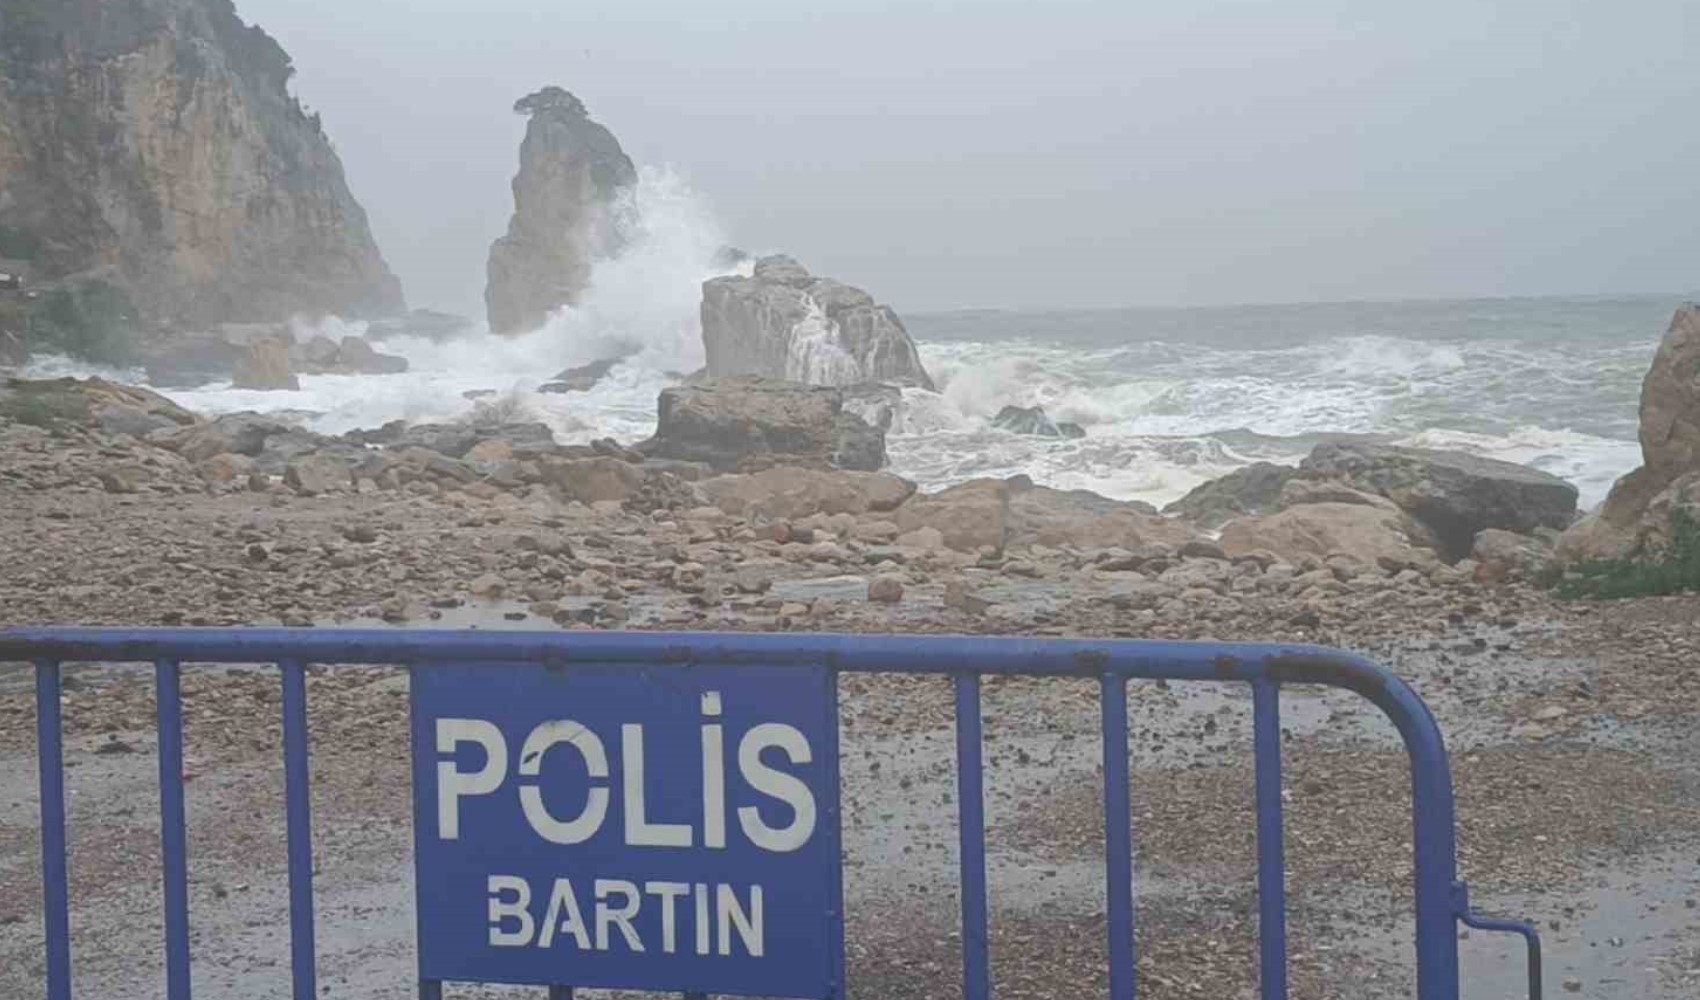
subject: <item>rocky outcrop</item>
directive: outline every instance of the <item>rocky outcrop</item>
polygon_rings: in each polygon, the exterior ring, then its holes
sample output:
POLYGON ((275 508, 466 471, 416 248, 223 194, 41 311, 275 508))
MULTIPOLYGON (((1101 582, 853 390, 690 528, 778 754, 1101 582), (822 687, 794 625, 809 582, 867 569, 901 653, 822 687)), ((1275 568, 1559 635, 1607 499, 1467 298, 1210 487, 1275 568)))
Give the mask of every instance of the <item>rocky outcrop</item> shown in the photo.
POLYGON ((1478 532, 1495 527, 1525 535, 1541 528, 1564 529, 1574 521, 1578 489, 1561 479, 1528 467, 1459 453, 1359 443, 1324 443, 1301 463, 1301 470, 1313 478, 1337 480, 1362 491, 1387 497, 1432 532, 1443 555, 1454 561, 1467 556, 1478 532))
POLYGON ((705 380, 697 384, 664 389, 659 398, 656 436, 637 447, 649 456, 705 463, 720 471, 735 471, 753 466, 799 465, 873 471, 885 465, 884 434, 844 409, 842 392, 832 387, 814 387, 780 380, 742 377, 705 380))
POLYGON ((747 475, 718 476, 701 482, 700 488, 710 501, 730 515, 795 519, 820 514, 859 514, 897 510, 914 492, 914 484, 886 472, 831 471, 794 467, 778 467, 747 475))
POLYGON ((1642 385, 1639 434, 1644 464, 1617 482, 1600 508, 1566 531, 1557 548, 1564 561, 1619 558, 1662 547, 1669 539, 1675 510, 1682 509, 1700 516, 1700 395, 1700 305, 1688 304, 1677 310, 1642 385))
POLYGON ((520 153, 520 168, 512 184, 515 208, 506 234, 492 245, 488 262, 486 305, 491 330, 505 335, 539 328, 554 309, 577 303, 589 284, 593 263, 616 252, 621 242, 621 228, 614 204, 620 193, 636 183, 636 169, 610 130, 590 119, 582 101, 560 87, 549 86, 518 101, 513 110, 530 118, 520 153))
POLYGON ((1206 528, 1214 528, 1235 518, 1274 512, 1282 506, 1283 489, 1299 474, 1297 469, 1265 462, 1258 462, 1197 486, 1182 498, 1164 507, 1164 513, 1185 518, 1206 528))
POLYGON ((246 356, 236 365, 232 378, 232 388, 265 391, 300 390, 299 380, 293 368, 290 349, 283 341, 275 339, 261 339, 250 344, 246 356))
POLYGON ((564 370, 539 387, 538 391, 544 393, 588 392, 598 384, 614 367, 620 363, 620 359, 604 359, 585 365, 564 370))
POLYGON ((308 114, 289 92, 290 58, 270 36, 238 19, 230 0, 94 0, 78 3, 8 0, 0 5, 0 257, 27 256, 33 280, 72 288, 118 286, 147 323, 207 324, 230 320, 281 321, 298 314, 379 315, 404 308, 399 283, 384 262, 317 114, 308 114))
POLYGON ((1016 434, 1045 437, 1080 438, 1085 437, 1085 429, 1072 422, 1053 422, 1042 406, 1022 407, 1010 405, 1002 408, 992 420, 992 427, 1016 434))
POLYGON ((1239 558, 1267 552, 1290 564, 1323 563, 1336 556, 1362 568, 1393 567, 1433 563, 1437 556, 1425 546, 1419 529, 1405 513, 1394 509, 1357 504, 1323 503, 1295 506, 1271 515, 1234 520, 1224 527, 1218 544, 1229 557, 1239 558))
POLYGON ((896 512, 895 523, 902 532, 937 530, 945 547, 966 551, 988 548, 999 551, 1011 545, 1037 545, 1054 547, 1139 549, 1154 544, 1176 547, 1198 538, 1195 530, 1179 521, 1159 517, 1148 505, 1117 501, 1086 491, 1062 491, 1036 485, 1025 475, 1006 480, 978 479, 936 493, 913 497, 896 512))
POLYGON ((84 380, 69 378, 46 380, 7 379, 0 387, 0 417, 36 426, 49 427, 58 422, 94 427, 110 434, 125 434, 140 437, 156 431, 172 431, 195 426, 201 422, 199 417, 163 396, 145 388, 124 385, 94 377, 84 380))
POLYGON ((869 381, 934 388, 933 382, 921 364, 914 343, 896 313, 862 290, 830 279, 813 277, 801 264, 788 256, 770 256, 758 260, 750 277, 734 276, 713 278, 703 284, 701 323, 710 376, 754 375, 819 385, 849 386, 869 381))

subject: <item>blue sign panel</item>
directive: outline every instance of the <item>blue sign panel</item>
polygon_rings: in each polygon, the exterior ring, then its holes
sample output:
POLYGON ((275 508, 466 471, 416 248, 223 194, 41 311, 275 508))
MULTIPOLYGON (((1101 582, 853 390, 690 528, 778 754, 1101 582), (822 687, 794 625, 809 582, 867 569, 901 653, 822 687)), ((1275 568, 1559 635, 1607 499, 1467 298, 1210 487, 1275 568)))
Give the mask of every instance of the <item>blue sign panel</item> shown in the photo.
POLYGON ((414 668, 412 677, 415 825, 421 979, 809 998, 841 996, 842 943, 835 686, 831 673, 819 668, 505 664, 414 668))

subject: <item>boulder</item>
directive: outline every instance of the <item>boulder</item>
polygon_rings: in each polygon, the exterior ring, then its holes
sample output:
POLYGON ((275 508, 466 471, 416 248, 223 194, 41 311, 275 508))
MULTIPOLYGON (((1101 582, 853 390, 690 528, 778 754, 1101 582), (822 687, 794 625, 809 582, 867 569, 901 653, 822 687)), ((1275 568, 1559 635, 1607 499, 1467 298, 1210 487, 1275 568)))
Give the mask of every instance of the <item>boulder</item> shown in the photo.
POLYGON ((121 494, 135 494, 155 479, 154 473, 146 467, 135 463, 123 463, 99 469, 97 476, 105 490, 110 493, 121 494))
POLYGON ((1478 564, 1473 578, 1480 583, 1496 583, 1512 580, 1536 578, 1552 564, 1555 553, 1552 541, 1545 537, 1522 535, 1500 529, 1485 529, 1476 536, 1469 558, 1478 564))
POLYGON ((540 386, 538 391, 544 393, 588 392, 615 367, 622 359, 608 359, 596 361, 586 365, 567 369, 557 374, 548 382, 540 386))
POLYGON ((623 241, 615 204, 620 194, 637 183, 636 169, 610 130, 590 119, 582 101, 561 88, 550 85, 515 103, 514 112, 529 117, 517 174, 512 185, 515 209, 506 234, 493 244, 488 258, 486 303, 490 327, 495 333, 510 334, 540 328, 555 309, 577 303, 588 287, 594 260, 615 255, 623 241))
POLYGON ((209 429, 219 437, 230 442, 229 451, 252 457, 260 455, 271 436, 289 433, 293 428, 270 417, 250 411, 219 415, 212 420, 209 429))
POLYGON ((1307 504, 1324 503, 1341 503, 1380 507, 1388 509, 1398 509, 1397 505, 1385 497, 1360 491, 1337 481, 1294 478, 1287 481, 1281 488, 1276 507, 1280 509, 1307 504))
POLYGON ((613 458, 603 456, 584 459, 547 459, 542 466, 544 478, 569 499, 577 500, 587 505, 602 501, 626 501, 638 491, 645 479, 645 473, 641 467, 613 458))
POLYGON ((788 520, 804 518, 817 514, 859 514, 895 510, 914 493, 914 484, 889 473, 821 470, 797 467, 776 467, 751 474, 721 476, 703 481, 699 486, 710 501, 728 514, 741 517, 761 511, 770 517, 788 520))
POLYGON ((163 430, 193 426, 200 422, 199 417, 163 396, 148 389, 116 383, 97 377, 85 379, 66 378, 43 380, 7 379, 0 386, 0 417, 41 425, 55 421, 64 421, 110 433, 123 433, 144 436, 163 430))
POLYGON ((1009 480, 1010 491, 1007 544, 1101 548, 1111 546, 1138 548, 1157 542, 1177 546, 1198 536, 1193 528, 1181 522, 1160 517, 1154 507, 1139 501, 1117 501, 1086 490, 1063 491, 1036 485, 1026 476, 1016 476, 1009 480))
POLYGON ((1184 518, 1207 528, 1215 528, 1237 517, 1269 513, 1280 508, 1283 488, 1299 474, 1297 469, 1265 462, 1258 462, 1197 486, 1182 498, 1164 507, 1163 513, 1184 518))
POLYGON ((196 467, 203 479, 210 483, 224 485, 245 481, 252 471, 253 461, 249 456, 233 453, 223 453, 211 456, 199 462, 196 467))
POLYGON ((1422 531, 1404 512, 1357 504, 1323 503, 1297 506, 1269 515, 1235 520, 1224 526, 1218 543, 1230 559, 1249 558, 1261 552, 1272 552, 1283 561, 1297 566, 1308 559, 1320 562, 1339 554, 1362 566, 1421 564, 1434 559, 1433 552, 1424 550, 1422 531))
POLYGON ((1639 437, 1645 467, 1668 474, 1700 470, 1700 305, 1688 304, 1678 310, 1657 350, 1651 367, 1642 384, 1639 414, 1639 437))
POLYGON ((866 291, 832 280, 814 277, 795 259, 780 255, 758 259, 750 276, 717 277, 704 282, 700 318, 710 377, 753 375, 819 385, 849 386, 870 381, 934 388, 933 381, 922 366, 915 345, 894 310, 876 303, 866 291))
POLYGON ((315 496, 328 493, 348 491, 354 484, 353 477, 349 466, 341 456, 315 453, 303 456, 288 463, 283 472, 285 484, 302 496, 315 496))
POLYGON ((1301 469, 1315 477, 1338 480, 1356 489, 1387 497, 1433 532, 1442 553, 1453 562, 1467 556, 1477 533, 1491 527, 1527 534, 1541 527, 1563 530, 1575 520, 1577 488, 1557 477, 1523 466, 1460 453, 1360 443, 1326 443, 1318 446, 1301 464, 1301 469))
POLYGON ((342 374, 398 374, 408 371, 410 363, 403 357, 379 353, 364 339, 352 336, 344 336, 340 342, 332 371, 342 374))
POLYGON ((322 334, 317 334, 304 341, 296 342, 289 350, 290 362, 297 372, 322 373, 334 370, 337 365, 340 352, 337 342, 322 334))
POLYGON ((514 453, 512 445, 499 437, 478 442, 463 455, 463 460, 481 472, 487 472, 505 463, 513 461, 514 453))
POLYGON ((690 510, 707 505, 707 499, 693 483, 669 472, 650 470, 645 466, 642 482, 623 502, 624 509, 632 513, 651 514, 661 511, 690 510))
POLYGON ((832 387, 815 387, 771 379, 739 377, 718 379, 662 390, 658 405, 658 424, 655 436, 636 447, 646 456, 706 463, 724 473, 748 466, 786 464, 874 471, 885 465, 884 434, 843 409, 842 392, 832 387))
POLYGON ((992 424, 994 428, 1017 434, 1046 437, 1079 438, 1085 436, 1085 430, 1078 425, 1070 422, 1053 422, 1041 406, 1023 407, 1010 405, 1003 407, 993 419, 992 424))
POLYGON ((1008 545, 1041 545, 1053 547, 1102 548, 1110 546, 1141 547, 1155 543, 1177 546, 1197 537, 1195 530, 1183 523, 1158 516, 1148 504, 1113 500, 1084 490, 1062 491, 1036 485, 1025 475, 1006 480, 977 479, 933 494, 914 496, 896 512, 895 523, 909 537, 926 528, 938 532, 945 547, 970 552, 985 546, 999 551, 1008 545))
POLYGON ((1557 546, 1560 559, 1567 563, 1628 557, 1663 545, 1671 536, 1673 511, 1683 507, 1691 486, 1683 480, 1700 473, 1700 305, 1688 304, 1677 310, 1642 385, 1639 434, 1644 464, 1619 480, 1598 509, 1565 532, 1557 546))
POLYGON ((237 364, 232 375, 232 387, 238 389, 269 391, 300 390, 299 380, 294 371, 289 347, 280 340, 264 339, 250 344, 244 357, 237 364))
POLYGON ((1001 550, 1005 543, 1009 510, 1010 485, 1003 480, 983 478, 957 485, 931 495, 917 494, 896 511, 896 522, 906 534, 929 528, 939 532, 947 548, 971 552, 983 547, 1001 550))

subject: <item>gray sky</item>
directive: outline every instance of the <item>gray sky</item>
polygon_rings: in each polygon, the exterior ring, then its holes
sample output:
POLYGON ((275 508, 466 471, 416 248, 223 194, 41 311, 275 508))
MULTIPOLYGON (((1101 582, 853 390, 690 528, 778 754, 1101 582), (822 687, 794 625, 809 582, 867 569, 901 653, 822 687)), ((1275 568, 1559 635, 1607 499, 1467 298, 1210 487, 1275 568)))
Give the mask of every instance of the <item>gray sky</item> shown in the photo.
POLYGON ((862 285, 902 311, 979 307, 1146 305, 1692 290, 1700 285, 1700 131, 1693 120, 1700 91, 1700 5, 1690 0, 1495 0, 1222 2, 819 0, 237 0, 240 14, 278 36, 300 69, 294 89, 323 119, 411 303, 479 315, 487 244, 505 229, 523 121, 509 112, 512 101, 548 82, 573 90, 640 163, 673 165, 704 196, 737 246, 794 253, 815 271, 862 285))

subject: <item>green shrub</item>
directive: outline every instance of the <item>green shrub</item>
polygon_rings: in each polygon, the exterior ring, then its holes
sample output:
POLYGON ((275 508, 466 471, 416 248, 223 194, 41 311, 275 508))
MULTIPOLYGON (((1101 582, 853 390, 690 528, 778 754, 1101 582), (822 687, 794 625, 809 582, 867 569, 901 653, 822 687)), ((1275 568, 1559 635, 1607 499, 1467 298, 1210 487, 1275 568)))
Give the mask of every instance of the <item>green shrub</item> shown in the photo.
POLYGON ((1555 590, 1560 597, 1613 599, 1700 591, 1700 522, 1687 510, 1679 508, 1673 511, 1671 543, 1664 548, 1622 559, 1589 561, 1577 565, 1556 582, 1555 590))
POLYGON ((74 357, 105 364, 124 364, 135 360, 137 338, 136 309, 126 293, 116 285, 99 280, 58 287, 43 295, 29 311, 29 339, 34 350, 60 352, 74 357))

